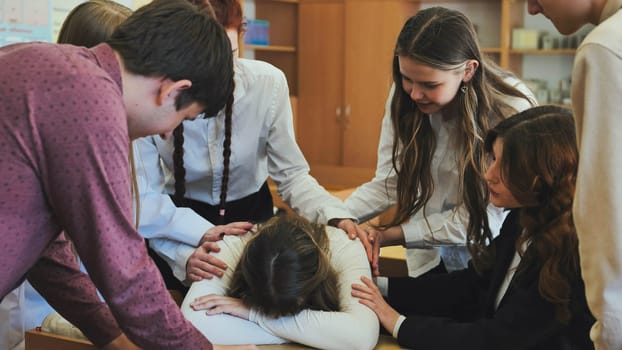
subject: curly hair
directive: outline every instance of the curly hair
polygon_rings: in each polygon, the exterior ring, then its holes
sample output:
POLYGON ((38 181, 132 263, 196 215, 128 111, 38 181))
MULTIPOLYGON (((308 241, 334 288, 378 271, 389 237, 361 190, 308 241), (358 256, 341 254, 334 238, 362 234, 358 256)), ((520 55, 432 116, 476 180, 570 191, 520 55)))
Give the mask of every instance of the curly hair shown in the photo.
POLYGON ((522 259, 516 274, 517 279, 529 268, 539 268, 538 289, 544 299, 556 305, 556 316, 561 321, 567 321, 570 317, 569 302, 572 282, 580 277, 578 246, 578 241, 572 215, 572 209, 578 162, 578 154, 574 122, 571 111, 563 108, 554 106, 542 106, 526 110, 500 123, 490 131, 485 140, 485 150, 490 153, 496 139, 503 139, 503 149, 501 157, 501 180, 521 205, 520 212, 520 220, 523 232, 517 242, 517 247, 522 259))
MULTIPOLYGON (((431 166, 433 154, 437 144, 428 115, 420 111, 403 87, 398 57, 405 57, 439 70, 452 71, 459 69, 470 60, 478 60, 479 66, 472 77, 464 86, 464 93, 458 91, 451 103, 457 112, 458 124, 456 140, 460 153, 457 158, 460 171, 459 204, 464 204, 472 219, 467 228, 467 239, 477 247, 492 240, 486 213, 486 188, 479 180, 486 169, 481 157, 484 137, 487 131, 505 116, 513 114, 517 111, 503 100, 507 95, 531 101, 519 90, 503 81, 512 74, 503 71, 491 61, 482 56, 473 25, 461 12, 440 7, 433 7, 420 11, 406 22, 399 35, 394 52, 393 67, 393 79, 396 88, 391 103, 391 122, 397 136, 394 140, 392 151, 393 170, 397 173, 397 208, 395 216, 384 228, 404 223, 414 214, 424 209, 434 191, 431 166), (481 235, 483 229, 487 234, 481 235)), ((482 251, 475 254, 486 254, 482 251)))
POLYGON ((259 227, 258 231, 246 246, 234 273, 229 294, 240 299, 247 305, 270 317, 292 316, 304 309, 331 311, 340 311, 338 280, 337 272, 331 266, 328 254, 329 244, 324 225, 315 224, 298 217, 283 215, 274 217, 259 227))

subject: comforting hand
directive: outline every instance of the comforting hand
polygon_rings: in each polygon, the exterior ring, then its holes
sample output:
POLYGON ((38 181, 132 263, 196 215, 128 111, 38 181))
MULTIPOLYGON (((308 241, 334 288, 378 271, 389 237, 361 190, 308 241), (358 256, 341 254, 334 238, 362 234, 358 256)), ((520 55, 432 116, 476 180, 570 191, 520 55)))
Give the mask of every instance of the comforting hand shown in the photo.
POLYGON ((370 242, 367 234, 363 228, 350 219, 342 219, 337 222, 335 226, 345 231, 351 239, 359 238, 365 249, 368 257, 368 261, 372 262, 373 253, 372 250, 372 246, 373 242, 370 242))
POLYGON ((368 307, 375 312, 380 322, 391 335, 400 314, 388 304, 382 296, 380 291, 373 281, 363 276, 360 278, 364 285, 358 284, 352 284, 352 296, 359 298, 360 303, 368 307))
POLYGON ((254 225, 249 222, 235 222, 228 224, 215 226, 208 230, 203 236, 197 248, 188 259, 186 263, 186 278, 191 281, 195 282, 204 279, 210 279, 216 276, 221 278, 227 266, 223 261, 208 254, 211 252, 217 252, 221 250, 215 242, 221 240, 225 234, 243 234, 249 231, 254 225))
POLYGON ((199 243, 201 245, 206 242, 215 242, 222 239, 223 235, 238 234, 243 234, 249 231, 253 227, 253 223, 249 222, 234 222, 224 225, 218 225, 211 228, 204 234, 199 243))
POLYGON ((204 279, 210 279, 215 276, 220 277, 222 276, 227 266, 223 261, 211 255, 210 252, 219 252, 220 250, 216 242, 205 242, 198 247, 191 255, 188 259, 186 265, 186 278, 194 282, 204 279))
POLYGON ((208 294, 194 300, 190 305, 195 311, 207 309, 207 314, 212 315, 224 313, 247 320, 249 319, 250 308, 244 305, 240 299, 231 297, 214 294, 208 294))
POLYGON ((379 268, 379 264, 380 248, 382 244, 384 236, 384 231, 378 230, 371 226, 365 226, 364 230, 368 239, 372 246, 371 260, 370 258, 372 272, 373 276, 379 276, 380 273, 379 268))

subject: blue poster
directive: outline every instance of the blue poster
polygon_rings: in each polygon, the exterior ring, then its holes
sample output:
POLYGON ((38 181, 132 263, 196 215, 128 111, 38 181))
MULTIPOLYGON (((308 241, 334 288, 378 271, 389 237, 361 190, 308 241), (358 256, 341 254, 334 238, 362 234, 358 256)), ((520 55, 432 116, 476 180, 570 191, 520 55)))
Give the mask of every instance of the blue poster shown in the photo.
MULTIPOLYGON (((54 42, 65 18, 70 11, 76 6, 86 0, 0 0, 0 46, 18 42, 39 41, 54 42)), ((125 5, 130 8, 134 8, 134 0, 118 0, 117 2, 125 5)))

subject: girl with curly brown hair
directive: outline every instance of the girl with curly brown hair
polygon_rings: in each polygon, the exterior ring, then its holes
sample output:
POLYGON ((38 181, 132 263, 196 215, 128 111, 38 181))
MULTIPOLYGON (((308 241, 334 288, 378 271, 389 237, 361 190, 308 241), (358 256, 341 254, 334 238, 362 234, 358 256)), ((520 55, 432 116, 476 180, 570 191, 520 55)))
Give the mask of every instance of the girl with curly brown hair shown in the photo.
POLYGON ((484 145, 490 161, 485 176, 490 202, 509 211, 498 236, 487 246, 475 240, 481 254, 474 255, 467 269, 447 274, 429 274, 420 278, 391 279, 386 302, 379 288, 370 279, 362 278, 363 284, 353 284, 353 294, 377 314, 383 326, 396 337, 401 345, 419 349, 592 349, 588 331, 595 320, 587 307, 579 266, 578 243, 572 216, 572 207, 578 160, 574 123, 571 112, 553 105, 529 109, 501 122, 487 134, 484 145))

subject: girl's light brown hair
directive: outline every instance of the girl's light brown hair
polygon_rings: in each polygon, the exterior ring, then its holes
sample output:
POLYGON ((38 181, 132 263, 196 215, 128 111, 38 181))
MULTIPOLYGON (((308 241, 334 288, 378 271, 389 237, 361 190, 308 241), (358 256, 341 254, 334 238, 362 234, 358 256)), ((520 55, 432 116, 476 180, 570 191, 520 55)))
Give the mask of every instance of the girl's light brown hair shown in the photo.
MULTIPOLYGON (((494 142, 499 139, 503 141, 503 150, 501 156, 501 180, 522 206, 520 210, 520 221, 524 230, 517 243, 517 249, 523 257, 515 276, 520 279, 527 269, 535 268, 539 270, 538 289, 543 298, 556 305, 557 317, 560 321, 567 321, 570 317, 569 303, 572 283, 580 278, 578 241, 573 221, 572 209, 579 156, 576 141, 574 121, 570 110, 554 106, 542 106, 526 110, 500 123, 489 132, 485 141, 486 152, 491 153, 494 142), (523 247, 527 241, 528 245, 527 251, 523 247)), ((481 258, 474 255, 474 263, 481 264, 481 258)))
POLYGON ((301 218, 283 215, 275 217, 259 227, 255 237, 247 244, 235 271, 229 295, 242 299, 246 305, 256 309, 265 315, 273 317, 291 316, 305 309, 332 311, 340 311, 339 298, 338 279, 336 271, 331 267, 329 259, 329 244, 324 225, 314 224, 301 218))
POLYGON ((529 100, 522 92, 504 81, 510 74, 503 71, 482 55, 474 28, 466 16, 459 12, 441 7, 433 7, 420 11, 406 22, 399 35, 394 52, 393 67, 393 78, 396 88, 391 104, 391 122, 396 134, 392 150, 393 168, 397 175, 397 210, 393 220, 383 228, 404 223, 420 210, 424 210, 435 189, 432 177, 432 158, 437 145, 428 115, 421 112, 403 88, 398 57, 405 57, 439 70, 452 71, 459 69, 469 60, 477 60, 479 65, 471 80, 464 84, 464 92, 458 90, 451 103, 456 115, 451 116, 457 121, 457 134, 452 142, 456 142, 459 151, 457 155, 460 178, 458 205, 464 205, 474 220, 467 227, 467 241, 481 240, 484 244, 492 239, 486 213, 486 191, 480 180, 486 166, 481 158, 484 137, 487 131, 505 116, 517 112, 504 100, 509 96, 529 100), (485 235, 479 234, 484 229, 485 235))

